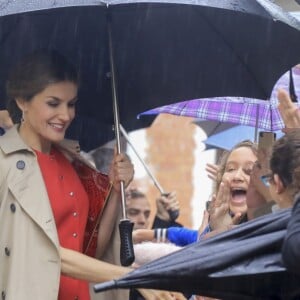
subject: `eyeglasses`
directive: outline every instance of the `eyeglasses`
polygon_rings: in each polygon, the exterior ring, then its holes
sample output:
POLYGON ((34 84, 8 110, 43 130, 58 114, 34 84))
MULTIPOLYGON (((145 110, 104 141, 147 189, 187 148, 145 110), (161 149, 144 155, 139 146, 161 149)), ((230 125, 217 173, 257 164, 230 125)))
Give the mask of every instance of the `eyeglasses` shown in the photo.
POLYGON ((273 178, 273 174, 272 173, 268 173, 270 174, 262 175, 260 178, 261 180, 266 187, 269 187, 270 186, 270 182, 271 182, 273 178))

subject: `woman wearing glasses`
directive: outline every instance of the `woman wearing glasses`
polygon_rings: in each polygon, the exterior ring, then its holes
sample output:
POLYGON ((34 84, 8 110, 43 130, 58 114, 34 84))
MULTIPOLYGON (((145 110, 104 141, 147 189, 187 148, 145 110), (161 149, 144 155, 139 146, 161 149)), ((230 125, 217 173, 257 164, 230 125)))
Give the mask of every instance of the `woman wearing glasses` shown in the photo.
POLYGON ((293 133, 287 135, 286 139, 290 147, 290 151, 294 153, 293 158, 289 161, 293 168, 293 172, 289 179, 290 181, 290 201, 295 203, 292 211, 292 215, 287 228, 287 233, 283 244, 282 251, 282 257, 285 264, 288 270, 296 273, 300 274, 300 268, 299 270, 300 260, 300 247, 299 249, 300 241, 300 193, 299 195, 300 187, 300 129, 296 129, 293 133))
MULTIPOLYGON (((289 186, 291 202, 294 202, 291 218, 288 225, 286 234, 282 249, 282 258, 288 270, 295 273, 300 274, 300 268, 299 270, 300 260, 300 199, 299 195, 300 187, 300 113, 298 108, 291 100, 288 94, 281 89, 278 93, 279 103, 279 109, 284 122, 288 128, 292 128, 291 132, 286 135, 282 140, 282 144, 284 141, 285 145, 281 144, 282 153, 284 149, 287 151, 283 154, 287 156, 286 160, 288 160, 287 167, 291 167, 291 172, 287 178, 288 182, 282 183, 289 186)), ((271 187, 273 179, 269 181, 271 187)), ((275 176, 274 181, 275 183, 275 176)))

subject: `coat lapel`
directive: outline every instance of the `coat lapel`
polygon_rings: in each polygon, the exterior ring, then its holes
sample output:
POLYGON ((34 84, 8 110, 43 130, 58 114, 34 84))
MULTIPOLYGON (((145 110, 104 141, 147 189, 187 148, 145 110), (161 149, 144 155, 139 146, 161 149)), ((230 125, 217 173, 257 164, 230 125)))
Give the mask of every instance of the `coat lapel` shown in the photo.
POLYGON ((9 171, 7 180, 9 189, 12 194, 21 207, 28 215, 46 234, 57 248, 59 247, 57 232, 55 222, 47 192, 35 155, 31 149, 27 147, 19 136, 15 127, 7 131, 5 135, 1 137, 0 146, 6 155, 11 166, 9 171), (18 155, 10 155, 15 152, 18 152, 18 155))
MULTIPOLYGON (((59 245, 55 222, 45 186, 39 169, 37 163, 30 163, 28 159, 25 162, 25 169, 20 172, 15 172, 14 180, 9 183, 9 188, 14 195, 17 201, 23 209, 28 215, 45 233, 51 240, 56 247, 59 245)), ((32 162, 32 157, 30 160, 32 162)))

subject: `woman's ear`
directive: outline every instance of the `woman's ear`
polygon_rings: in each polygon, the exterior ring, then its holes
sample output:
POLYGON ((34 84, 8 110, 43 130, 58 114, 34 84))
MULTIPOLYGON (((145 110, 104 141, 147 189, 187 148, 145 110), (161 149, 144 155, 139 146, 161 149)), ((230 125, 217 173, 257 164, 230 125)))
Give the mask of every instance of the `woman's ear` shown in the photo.
POLYGON ((26 101, 22 98, 16 98, 16 103, 19 109, 24 112, 26 109, 26 101))
POLYGON ((285 187, 283 183, 278 174, 274 174, 273 177, 275 188, 276 193, 279 194, 283 193, 285 191, 285 187))

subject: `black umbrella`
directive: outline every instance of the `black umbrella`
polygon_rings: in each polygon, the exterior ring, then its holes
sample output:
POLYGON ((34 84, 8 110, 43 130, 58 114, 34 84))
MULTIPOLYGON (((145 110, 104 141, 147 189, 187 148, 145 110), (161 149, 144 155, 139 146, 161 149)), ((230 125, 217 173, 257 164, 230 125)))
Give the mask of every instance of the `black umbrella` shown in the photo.
MULTIPOLYGON (((106 144, 106 143, 111 142, 115 139, 114 125, 110 123, 101 122, 101 121, 92 116, 84 116, 79 114, 71 124, 66 135, 66 137, 80 141, 80 148, 86 152, 88 152, 106 144)), ((156 117, 157 116, 150 116, 150 118, 141 119, 133 118, 124 120, 124 126, 127 130, 129 132, 140 129, 150 127, 156 117)))
MULTIPOLYGON (((0 99, 5 99, 4 84, 8 71, 22 56, 39 48, 55 48, 70 59, 77 67, 81 76, 81 84, 79 92, 78 120, 90 120, 94 123, 113 125, 116 121, 117 143, 119 152, 119 136, 118 115, 126 130, 130 130, 126 123, 135 119, 137 114, 150 108, 185 99, 228 95, 267 99, 275 82, 281 74, 300 60, 300 23, 295 19, 267 0, 231 0, 221 1, 215 0, 181 1, 177 0, 163 1, 154 0, 144 1, 83 0, 57 1, 44 0, 36 1, 11 1, 1 0, 0 8, 0 99)), ((123 204, 123 216, 126 220, 126 212, 123 204)), ((122 192, 122 204, 126 203, 122 192)), ((90 131, 84 129, 83 133, 90 131)))
POLYGON ((118 280, 96 285, 93 289, 97 292, 115 288, 149 288, 180 291, 185 293, 198 294, 224 299, 298 299, 300 292, 299 280, 300 276, 293 275, 287 272, 281 261, 281 246, 286 231, 286 227, 290 217, 290 209, 284 211, 268 215, 240 225, 236 228, 204 241, 193 244, 181 250, 147 264, 132 272, 118 280))
MULTIPOLYGON (((73 136, 82 138, 95 135, 96 130, 90 132, 90 128, 103 128, 104 123, 110 132, 113 122, 111 101, 110 70, 107 29, 107 14, 110 14, 121 123, 127 131, 149 125, 136 120, 137 114, 150 108, 186 99, 217 96, 241 96, 265 99, 269 97, 273 86, 281 74, 300 60, 299 24, 295 19, 267 0, 186 1, 182 0, 158 1, 112 1, 88 0, 52 1, 48 0, 32 1, 7 1, 1 0, 0 8, 0 100, 4 100, 4 84, 8 69, 25 54, 37 48, 56 48, 68 57, 78 68, 81 74, 82 82, 79 93, 78 117, 70 131, 73 136)), ((102 143, 101 134, 97 133, 100 143, 102 143)))

